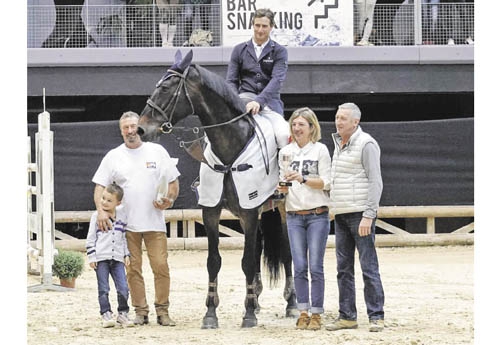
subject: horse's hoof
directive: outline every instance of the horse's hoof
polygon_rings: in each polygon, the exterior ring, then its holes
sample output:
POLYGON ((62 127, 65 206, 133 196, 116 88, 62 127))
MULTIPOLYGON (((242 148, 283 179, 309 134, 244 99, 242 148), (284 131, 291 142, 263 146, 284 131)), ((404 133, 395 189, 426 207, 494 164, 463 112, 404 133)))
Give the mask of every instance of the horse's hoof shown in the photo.
POLYGON ((244 328, 249 328, 256 327, 257 325, 257 318, 243 318, 242 324, 241 327, 244 328))
POLYGON ((295 318, 299 316, 299 312, 297 308, 287 308, 286 311, 286 315, 287 319, 289 316, 290 318, 293 317, 295 318))
POLYGON ((206 316, 203 318, 203 322, 201 328, 202 329, 216 329, 219 327, 218 324, 218 319, 215 317, 210 316, 206 316))

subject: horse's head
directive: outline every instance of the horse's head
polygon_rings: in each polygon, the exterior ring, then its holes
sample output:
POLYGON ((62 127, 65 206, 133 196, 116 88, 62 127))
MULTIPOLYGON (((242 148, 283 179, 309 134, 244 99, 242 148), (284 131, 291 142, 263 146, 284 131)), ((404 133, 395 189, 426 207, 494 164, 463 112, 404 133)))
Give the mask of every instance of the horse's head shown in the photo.
POLYGON ((174 124, 185 117, 194 113, 193 103, 189 95, 187 83, 187 78, 190 71, 193 54, 191 50, 183 59, 181 52, 178 50, 175 56, 175 63, 169 68, 167 72, 158 82, 154 90, 140 116, 138 133, 144 141, 154 141, 163 133, 169 133, 174 124))

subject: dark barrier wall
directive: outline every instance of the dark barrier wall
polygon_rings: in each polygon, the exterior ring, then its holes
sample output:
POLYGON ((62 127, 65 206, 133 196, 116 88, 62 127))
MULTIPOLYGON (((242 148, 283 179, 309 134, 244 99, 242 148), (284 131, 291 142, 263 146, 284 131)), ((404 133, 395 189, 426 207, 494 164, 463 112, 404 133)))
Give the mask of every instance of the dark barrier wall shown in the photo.
MULTIPOLYGON (((381 206, 448 205, 474 205, 474 118, 447 120, 408 122, 383 122, 361 123, 361 127, 378 141, 382 152, 381 160, 384 188, 381 202, 381 206)), ((92 177, 105 153, 123 142, 117 121, 101 122, 69 123, 55 123, 50 126, 54 132, 55 211, 94 210, 92 177)), ((195 193, 189 188, 198 175, 199 164, 180 148, 175 138, 170 135, 163 135, 160 143, 166 147, 172 157, 179 158, 180 181, 181 191, 174 208, 181 209, 198 208, 195 193)), ((321 122, 323 141, 332 153, 333 147, 331 134, 334 130, 334 123, 321 122)), ((32 139, 34 156, 34 134, 37 129, 37 125, 29 125, 28 132, 32 139)))

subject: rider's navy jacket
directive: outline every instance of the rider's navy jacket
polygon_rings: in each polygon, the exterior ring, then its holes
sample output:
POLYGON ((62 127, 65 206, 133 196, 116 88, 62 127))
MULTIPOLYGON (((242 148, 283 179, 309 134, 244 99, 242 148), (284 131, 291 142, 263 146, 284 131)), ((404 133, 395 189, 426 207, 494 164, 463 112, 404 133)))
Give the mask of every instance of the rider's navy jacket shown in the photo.
POLYGON ((280 98, 280 90, 286 77, 288 65, 288 54, 286 48, 271 39, 263 50, 258 60, 256 56, 252 40, 238 44, 233 49, 227 72, 226 81, 233 86, 234 86, 238 93, 249 92, 257 95, 256 101, 260 104, 262 110, 266 105, 272 110, 283 115, 283 103, 280 98))

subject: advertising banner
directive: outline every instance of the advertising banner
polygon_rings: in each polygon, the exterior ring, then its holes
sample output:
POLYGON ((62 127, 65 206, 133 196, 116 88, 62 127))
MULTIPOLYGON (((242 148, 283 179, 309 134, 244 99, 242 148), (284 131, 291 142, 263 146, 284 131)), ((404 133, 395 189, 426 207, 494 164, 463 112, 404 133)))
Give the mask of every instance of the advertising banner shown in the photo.
POLYGON ((276 25, 271 34, 271 38, 286 46, 346 46, 353 45, 353 0, 222 0, 222 34, 224 46, 233 46, 241 42, 251 39, 253 32, 252 21, 254 12, 260 8, 269 8, 274 12, 276 25))

